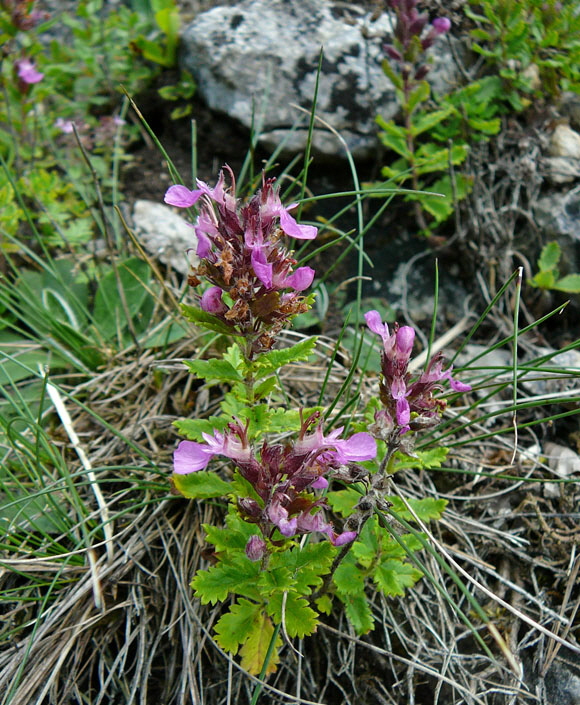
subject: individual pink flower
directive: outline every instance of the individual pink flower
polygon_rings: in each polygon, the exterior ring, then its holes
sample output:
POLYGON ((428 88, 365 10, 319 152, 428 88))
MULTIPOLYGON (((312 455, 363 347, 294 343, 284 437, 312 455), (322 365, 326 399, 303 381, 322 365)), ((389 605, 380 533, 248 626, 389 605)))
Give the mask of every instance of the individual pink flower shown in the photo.
POLYGON ((26 84, 34 84, 39 82, 44 78, 44 74, 38 71, 33 61, 27 58, 17 59, 15 63, 18 78, 26 84))
POLYGON ((239 434, 228 431, 223 434, 214 430, 214 436, 202 432, 202 436, 206 442, 205 444, 189 441, 181 441, 174 453, 174 472, 178 474, 187 474, 205 469, 213 457, 217 455, 222 455, 239 462, 243 462, 249 460, 251 456, 251 449, 244 443, 244 439, 240 439, 239 434))
POLYGON ((54 127, 60 130, 64 134, 70 134, 74 132, 74 122, 71 120, 66 120, 61 117, 58 117, 54 124, 54 127))

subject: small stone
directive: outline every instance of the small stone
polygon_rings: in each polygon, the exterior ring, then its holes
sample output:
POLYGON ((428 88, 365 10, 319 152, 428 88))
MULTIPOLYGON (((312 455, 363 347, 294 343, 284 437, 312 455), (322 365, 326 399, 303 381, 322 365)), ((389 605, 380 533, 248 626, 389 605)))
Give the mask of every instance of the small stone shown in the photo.
POLYGON ((139 240, 147 252, 164 264, 173 268, 184 275, 188 274, 195 252, 197 241, 193 228, 180 216, 173 212, 172 208, 160 203, 144 200, 136 200, 132 214, 134 229, 139 240))
POLYGON ((552 157, 562 157, 576 159, 580 159, 580 135, 568 126, 561 124, 556 127, 550 139, 549 151, 552 157))

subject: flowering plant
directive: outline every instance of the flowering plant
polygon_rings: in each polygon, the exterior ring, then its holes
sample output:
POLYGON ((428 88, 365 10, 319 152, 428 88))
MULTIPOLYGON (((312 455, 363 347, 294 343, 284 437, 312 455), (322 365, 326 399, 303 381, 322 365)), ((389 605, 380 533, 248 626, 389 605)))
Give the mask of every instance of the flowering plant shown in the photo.
POLYGON ((450 164, 457 165, 462 163, 467 155, 467 147, 458 130, 451 147, 427 141, 422 144, 426 133, 433 133, 442 122, 459 112, 450 101, 433 108, 428 104, 431 94, 431 87, 426 79, 430 70, 430 58, 428 53, 438 39, 450 32, 451 22, 447 17, 437 17, 429 24, 427 14, 417 11, 418 0, 389 0, 388 4, 395 14, 395 24, 392 40, 384 45, 385 59, 382 65, 385 73, 393 85, 402 110, 403 124, 399 125, 393 120, 386 120, 379 116, 376 120, 381 128, 380 137, 386 147, 398 155, 399 159, 382 169, 382 175, 403 186, 410 179, 412 189, 417 192, 427 189, 449 197, 445 199, 433 194, 417 193, 408 194, 405 199, 414 202, 415 218, 423 233, 429 235, 431 230, 426 214, 438 224, 447 219, 454 209, 452 195, 456 201, 468 194, 468 182, 459 175, 453 188, 447 173, 450 164), (445 175, 433 182, 430 176, 441 172, 445 175))
MULTIPOLYGON (((175 449, 172 482, 175 491, 191 499, 227 498, 226 527, 205 526, 208 542, 214 546, 214 565, 196 573, 191 586, 203 603, 236 599, 214 626, 219 646, 242 657, 242 665, 252 673, 264 673, 275 668, 282 624, 287 638, 303 637, 315 631, 321 614, 330 612, 334 598, 340 601, 358 633, 370 631, 374 620, 364 591, 367 578, 387 595, 401 594, 422 576, 406 558, 421 547, 411 534, 394 538, 377 517, 395 504, 386 494, 389 475, 396 469, 395 452, 412 453, 412 440, 424 417, 437 424, 446 403, 436 394, 448 380, 456 392, 470 389, 454 379, 437 356, 415 381, 407 372, 415 331, 406 326, 390 332, 375 310, 365 314, 369 329, 382 338, 382 377, 378 397, 369 405, 370 425, 354 419, 346 426, 333 428, 322 408, 289 408, 284 405, 279 371, 282 366, 308 359, 317 341, 309 337, 290 347, 276 347, 281 331, 311 306, 312 296, 303 294, 313 281, 315 270, 297 263, 286 242, 315 240, 317 227, 298 223, 282 203, 274 180, 263 178, 260 190, 245 202, 237 197, 233 172, 225 166, 214 188, 198 180, 194 190, 175 184, 165 194, 166 203, 182 208, 198 208, 194 227, 197 260, 188 278, 196 305, 181 305, 185 316, 198 325, 228 337, 232 341, 222 357, 184 362, 197 379, 227 385, 221 415, 203 419, 181 419, 174 424, 186 438, 175 449), (218 457, 227 460, 223 473, 212 470, 218 457), (343 517, 342 527, 329 512, 343 517)), ((423 520, 439 518, 445 502, 418 503, 414 507, 423 520)))

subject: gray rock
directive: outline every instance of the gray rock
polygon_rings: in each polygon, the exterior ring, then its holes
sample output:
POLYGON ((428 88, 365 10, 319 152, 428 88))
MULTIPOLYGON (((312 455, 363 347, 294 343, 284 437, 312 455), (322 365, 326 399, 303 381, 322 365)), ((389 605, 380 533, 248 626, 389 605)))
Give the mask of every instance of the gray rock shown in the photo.
POLYGON ((147 252, 164 264, 172 267, 182 274, 187 275, 197 246, 197 240, 193 228, 179 215, 166 205, 145 200, 137 200, 134 205, 132 216, 133 227, 140 242, 147 252))
MULTIPOLYGON (((309 111, 313 101, 320 50, 324 49, 317 104, 317 115, 340 133, 355 156, 368 156, 377 146, 376 113, 390 120, 399 110, 393 87, 381 69, 382 47, 392 34, 392 18, 386 13, 377 18, 351 3, 345 15, 344 3, 334 3, 329 0, 243 0, 233 7, 216 7, 198 16, 182 35, 182 66, 192 73, 198 85, 198 91, 210 107, 237 119, 246 127, 259 126, 262 144, 273 150, 285 139, 284 150, 293 154, 303 150, 306 140, 309 116, 292 105, 296 104, 309 111)), ((432 51, 434 62, 429 80, 436 91, 448 90, 454 76, 453 63, 445 41, 439 41, 432 51)), ((344 156, 344 148, 330 131, 318 125, 314 137, 314 147, 323 155, 344 156)))
POLYGON ((580 185, 570 190, 545 196, 538 200, 534 208, 534 217, 545 241, 556 239, 562 249, 563 254, 561 262, 564 266, 568 264, 570 273, 578 271, 580 267, 578 259, 578 248, 580 244, 580 185))

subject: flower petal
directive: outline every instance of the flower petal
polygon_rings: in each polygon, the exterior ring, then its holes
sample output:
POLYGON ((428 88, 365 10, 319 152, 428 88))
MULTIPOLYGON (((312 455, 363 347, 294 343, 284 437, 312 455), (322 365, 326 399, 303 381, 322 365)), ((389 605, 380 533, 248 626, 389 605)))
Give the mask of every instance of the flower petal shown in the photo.
POLYGON ((203 190, 191 190, 182 185, 173 185, 165 192, 164 200, 167 204, 182 208, 190 207, 196 203, 204 192, 203 190))
POLYGON ((207 466, 213 455, 210 449, 202 444, 190 441, 181 441, 174 453, 174 472, 178 474, 186 474, 204 469, 207 466))
POLYGON ((316 271, 309 267, 300 267, 282 281, 284 288, 291 288, 297 291, 303 291, 311 286, 316 271))
POLYGON ((298 239, 312 240, 316 238, 318 232, 317 227, 305 225, 299 225, 293 217, 288 213, 287 209, 283 208, 279 210, 280 226, 285 233, 289 236, 298 239))
POLYGON ((384 342, 389 338, 389 332, 387 324, 382 322, 379 312, 375 310, 371 310, 364 315, 367 325, 372 332, 381 336, 384 342))
POLYGON ((359 432, 350 437, 349 440, 335 441, 337 453, 340 462, 359 462, 373 459, 376 455, 377 451, 376 441, 371 435, 365 432, 359 432))

